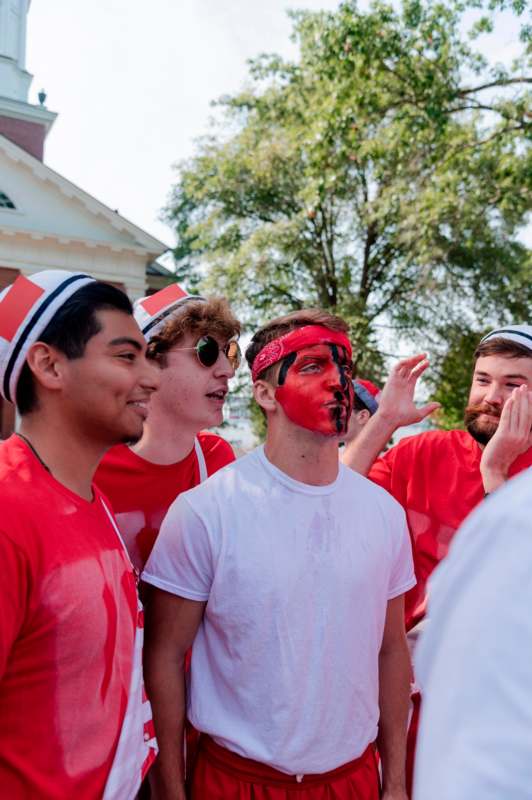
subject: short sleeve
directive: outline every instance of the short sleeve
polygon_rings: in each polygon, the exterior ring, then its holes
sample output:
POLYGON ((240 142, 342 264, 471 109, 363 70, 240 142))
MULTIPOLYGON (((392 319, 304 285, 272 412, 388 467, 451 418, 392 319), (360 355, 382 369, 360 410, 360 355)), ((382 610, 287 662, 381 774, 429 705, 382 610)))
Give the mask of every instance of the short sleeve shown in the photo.
POLYGON ((413 587, 416 583, 414 571, 411 541, 403 511, 401 522, 397 527, 395 533, 397 540, 397 545, 395 549, 395 555, 391 570, 388 591, 388 599, 390 600, 404 593, 413 587))
POLYGON ((193 510, 183 494, 173 503, 164 519, 156 542, 142 574, 142 580, 163 590, 187 599, 204 601, 208 599, 213 578, 213 558, 208 534, 203 522, 193 510))
POLYGON ((20 548, 11 539, 6 533, 0 530, 0 578, 2 590, 2 601, 0 605, 0 680, 4 674, 11 650, 24 622, 26 614, 27 599, 30 585, 29 570, 27 560, 20 548))

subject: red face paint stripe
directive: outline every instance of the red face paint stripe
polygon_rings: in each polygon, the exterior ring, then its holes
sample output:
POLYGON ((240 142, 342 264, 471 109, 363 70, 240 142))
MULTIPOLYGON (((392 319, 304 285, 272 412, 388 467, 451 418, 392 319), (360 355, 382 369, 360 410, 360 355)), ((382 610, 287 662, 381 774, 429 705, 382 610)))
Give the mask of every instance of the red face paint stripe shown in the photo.
POLYGON ((38 299, 45 291, 44 289, 23 276, 19 276, 0 303, 0 337, 11 342, 15 334, 33 306, 38 299))
POLYGON ((141 305, 151 317, 173 302, 187 296, 187 293, 176 284, 172 284, 142 301, 141 305))

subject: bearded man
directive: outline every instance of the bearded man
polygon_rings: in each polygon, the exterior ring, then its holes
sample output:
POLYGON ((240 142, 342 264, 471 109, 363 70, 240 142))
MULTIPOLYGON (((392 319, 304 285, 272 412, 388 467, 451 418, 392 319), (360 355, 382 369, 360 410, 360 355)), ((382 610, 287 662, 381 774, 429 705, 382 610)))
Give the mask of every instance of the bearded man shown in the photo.
POLYGON ((403 595, 414 583, 409 539, 402 510, 389 494, 338 462, 338 443, 345 435, 352 410, 351 349, 345 321, 319 310, 307 310, 276 319, 256 332, 245 354, 252 372, 254 397, 268 419, 266 444, 220 471, 199 486, 180 495, 169 510, 142 577, 152 591, 148 596, 146 671, 160 751, 154 774, 155 798, 167 800, 279 800, 295 794, 301 800, 318 800, 326 795, 341 800, 376 800, 381 796, 373 742, 378 739, 383 779, 383 800, 406 800, 404 784, 405 737, 410 667, 403 622, 403 595), (189 719, 202 736, 186 796, 181 749, 185 711, 184 659, 192 644, 188 705, 189 719))
POLYGON ((346 447, 342 457, 343 462, 385 488, 405 509, 412 541, 417 584, 405 598, 407 631, 424 618, 426 603, 426 584, 434 568, 447 553, 454 534, 465 518, 481 500, 519 472, 532 465, 532 325, 511 325, 506 328, 494 330, 484 337, 475 351, 472 383, 465 415, 466 430, 431 431, 405 438, 374 461, 396 428, 421 419, 437 407, 434 403, 417 410, 413 403, 412 396, 416 380, 427 364, 420 356, 401 362, 393 373, 382 394, 378 409, 356 440, 346 447))
MULTIPOLYGON (((430 431, 403 439, 381 457, 377 457, 396 428, 419 421, 437 408, 438 403, 431 403, 418 410, 412 400, 417 379, 429 364, 423 354, 400 362, 393 371, 383 391, 378 408, 356 440, 347 445, 341 457, 346 464, 386 489, 403 507, 406 513, 412 543, 417 583, 405 597, 405 620, 410 647, 414 650, 426 611, 428 579, 436 566, 446 556, 455 533, 465 519, 484 497, 497 489, 513 476, 532 465, 532 325, 511 325, 506 328, 493 330, 482 339, 475 352, 472 383, 465 415, 465 430, 430 431)), ((407 788, 411 785, 419 712, 420 694, 414 690, 408 739, 407 788)))

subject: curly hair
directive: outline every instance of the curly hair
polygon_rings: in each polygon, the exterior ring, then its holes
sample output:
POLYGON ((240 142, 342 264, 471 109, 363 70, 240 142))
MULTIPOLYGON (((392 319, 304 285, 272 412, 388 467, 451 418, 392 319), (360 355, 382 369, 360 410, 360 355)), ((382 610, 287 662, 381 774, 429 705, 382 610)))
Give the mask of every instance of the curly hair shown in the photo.
POLYGON ((184 336, 190 333, 199 337, 209 334, 222 341, 226 341, 240 335, 241 323, 234 315, 227 300, 222 297, 211 297, 204 301, 200 300, 187 302, 178 314, 170 315, 166 323, 160 333, 152 337, 148 344, 147 353, 148 357, 157 360, 162 367, 166 366, 166 353, 173 347, 181 341, 184 336))

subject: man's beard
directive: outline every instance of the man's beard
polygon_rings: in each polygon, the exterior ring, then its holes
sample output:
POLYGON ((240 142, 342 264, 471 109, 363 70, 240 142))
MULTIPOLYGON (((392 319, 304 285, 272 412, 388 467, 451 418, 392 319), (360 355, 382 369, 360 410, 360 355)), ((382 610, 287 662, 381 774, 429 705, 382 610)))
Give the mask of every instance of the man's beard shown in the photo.
POLYGON ((498 427, 500 418, 501 411, 498 407, 490 405, 489 403, 485 403, 478 405, 471 405, 466 407, 464 415, 464 420, 466 428, 472 437, 481 445, 486 445, 494 435, 498 427), (481 422, 479 418, 485 413, 497 418, 496 420, 484 420, 481 422))

